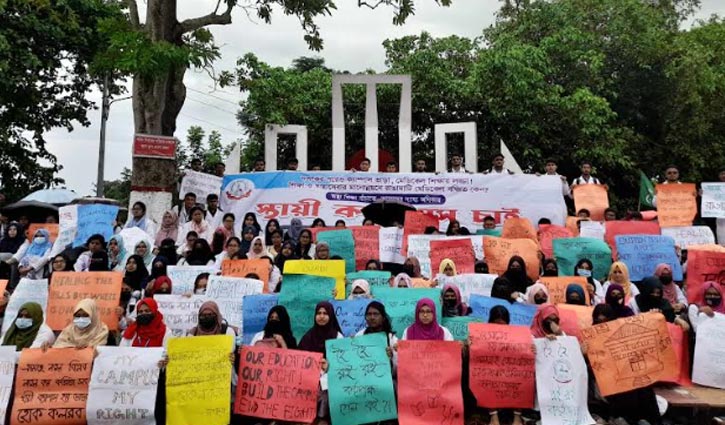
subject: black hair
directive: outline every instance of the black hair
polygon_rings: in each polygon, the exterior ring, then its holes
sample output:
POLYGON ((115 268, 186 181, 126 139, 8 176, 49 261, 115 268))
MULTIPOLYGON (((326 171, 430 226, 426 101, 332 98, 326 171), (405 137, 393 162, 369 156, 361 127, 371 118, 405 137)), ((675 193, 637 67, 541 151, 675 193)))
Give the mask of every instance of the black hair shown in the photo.
POLYGON ((497 305, 490 310, 488 323, 493 323, 497 320, 501 319, 508 324, 510 323, 510 314, 508 310, 503 306, 497 305))
POLYGON ((235 220, 235 215, 232 213, 224 213, 222 221, 223 221, 230 217, 233 219, 231 220, 235 220))
POLYGON ((147 209, 146 204, 140 201, 135 201, 132 207, 132 208, 138 206, 143 210, 144 214, 146 213, 147 209))
POLYGON ((212 193, 212 194, 207 195, 206 199, 208 203, 209 202, 213 200, 218 200, 219 198, 220 197, 216 194, 212 193))
POLYGON ((99 241, 104 248, 106 246, 106 242, 104 236, 100 234, 92 234, 87 240, 86 246, 87 245, 88 246, 93 241, 99 241))
POLYGON ((195 193, 191 192, 187 192, 184 196, 184 198, 193 197, 195 200, 196 198, 197 197, 195 193))
POLYGON ((548 218, 542 218, 538 221, 538 225, 548 225, 552 224, 550 219, 548 218))

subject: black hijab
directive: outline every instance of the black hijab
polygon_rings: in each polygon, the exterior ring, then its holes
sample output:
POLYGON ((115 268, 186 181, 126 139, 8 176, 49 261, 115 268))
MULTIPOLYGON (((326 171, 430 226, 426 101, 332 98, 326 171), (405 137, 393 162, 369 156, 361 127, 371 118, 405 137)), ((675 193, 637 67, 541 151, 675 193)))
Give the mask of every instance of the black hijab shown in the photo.
POLYGON ((149 274, 142 257, 139 255, 131 255, 127 261, 127 264, 133 258, 137 266, 137 270, 133 272, 125 271, 124 282, 134 290, 140 290, 147 283, 149 274))
POLYGON ((192 248, 187 255, 186 262, 189 265, 196 265, 205 266, 211 261, 215 260, 215 258, 208 243, 205 239, 197 239, 194 243, 192 248))
POLYGON ((526 269, 526 264, 523 258, 515 255, 510 258, 506 272, 503 275, 511 284, 515 292, 525 293, 527 288, 533 284, 532 280, 527 276, 526 269), (511 267, 514 262, 520 263, 521 269, 517 270, 512 269, 511 267))
POLYGON ((365 311, 366 315, 371 308, 376 309, 380 313, 383 320, 382 327, 381 331, 373 331, 367 326, 363 334, 368 334, 378 332, 383 332, 387 335, 390 334, 394 334, 392 327, 391 321, 389 316, 386 312, 385 307, 381 302, 377 301, 371 301, 368 305, 365 311))
POLYGON ((287 346, 287 349, 297 349, 297 342, 293 335, 291 328, 291 321, 288 312, 284 306, 277 305, 271 308, 268 314, 266 323, 264 329, 264 338, 271 338, 276 334, 282 336, 287 346), (273 313, 276 313, 279 319, 278 321, 269 321, 273 313))
POLYGON ((342 333, 333 308, 332 304, 326 301, 324 301, 317 304, 314 311, 315 317, 320 307, 325 310, 330 318, 329 322, 324 326, 318 325, 315 320, 312 328, 304 335, 300 341, 298 348, 302 350, 325 354, 325 341, 332 339, 336 339, 339 333, 342 333))
POLYGON ((658 309, 665 317, 668 322, 674 322, 675 316, 674 310, 671 304, 663 296, 663 287, 658 277, 654 276, 650 276, 642 280, 641 285, 641 293, 634 298, 641 313, 645 313, 653 309, 658 309), (653 293, 659 288, 659 296, 654 296, 653 293))
POLYGON ((10 253, 15 254, 20 247, 26 239, 23 229, 23 227, 20 223, 13 222, 8 225, 5 232, 5 236, 0 242, 0 252, 5 253, 10 253), (9 229, 14 228, 18 231, 17 232, 16 236, 12 238, 7 235, 9 229))
POLYGON ((505 277, 499 277, 494 280, 492 287, 491 293, 491 297, 504 300, 508 302, 512 302, 511 296, 515 290, 511 282, 505 277))
POLYGON ((99 271, 110 271, 109 264, 109 260, 108 255, 106 251, 99 251, 92 254, 90 261, 89 268, 88 266, 88 271, 94 272, 99 271))
POLYGON ((154 279, 158 277, 167 275, 167 268, 169 264, 169 260, 164 256, 158 255, 152 262, 150 279, 154 279), (157 267, 156 265, 157 262, 161 262, 163 266, 157 267))

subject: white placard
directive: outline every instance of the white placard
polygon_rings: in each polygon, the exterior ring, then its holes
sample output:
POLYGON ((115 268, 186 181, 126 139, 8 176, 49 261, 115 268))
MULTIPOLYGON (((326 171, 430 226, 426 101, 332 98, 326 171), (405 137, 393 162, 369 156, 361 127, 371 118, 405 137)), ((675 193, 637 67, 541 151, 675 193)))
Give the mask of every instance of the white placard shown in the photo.
POLYGON ((154 300, 158 303, 159 311, 164 315, 164 323, 172 332, 174 337, 185 336, 189 330, 196 326, 198 322, 198 315, 201 305, 209 299, 206 296, 198 295, 185 296, 181 295, 173 295, 159 294, 154 296, 154 300))
POLYGON ((595 423, 588 410, 587 398, 588 388, 587 368, 577 338, 567 336, 549 340, 545 338, 537 338, 533 340, 536 346, 536 391, 543 424, 590 425, 595 423))
POLYGON ((14 321, 22 305, 28 302, 35 302, 41 305, 44 316, 46 318, 47 305, 49 292, 48 291, 48 279, 33 280, 29 279, 21 279, 19 283, 10 297, 8 304, 6 308, 2 328, 2 334, 3 336, 14 321))
POLYGON ((661 235, 669 236, 674 239, 676 245, 683 249, 688 249, 688 246, 708 244, 715 244, 715 239, 712 230, 707 226, 687 226, 683 227, 673 227, 661 228, 661 235))
POLYGON ((109 346, 99 346, 93 365, 86 410, 86 418, 88 425, 152 425, 156 423, 154 415, 159 374, 158 362, 162 359, 164 348, 113 347, 109 346))
POLYGON ((185 170, 179 190, 179 197, 183 198, 185 194, 190 192, 195 194, 197 202, 202 204, 206 204, 206 199, 209 194, 214 194, 219 195, 221 188, 222 178, 210 174, 198 172, 191 170, 185 170))
POLYGON ((474 294, 490 297, 493 284, 494 281, 498 276, 494 274, 460 274, 452 277, 441 275, 438 278, 438 286, 442 288, 445 285, 450 284, 458 287, 461 293, 461 298, 464 303, 468 303, 471 295, 474 294))
POLYGON ((242 314, 242 303, 244 295, 254 295, 263 293, 263 283, 261 280, 224 276, 211 276, 208 282, 205 296, 211 300, 215 301, 219 307, 223 317, 229 325, 237 327, 241 330, 243 325, 242 314))
POLYGON ((8 404, 13 387, 17 355, 16 348, 13 344, 13 346, 4 346, 0 347, 0 425, 5 425, 5 421, 8 404))
POLYGON ((395 263, 400 264, 404 263, 405 259, 401 252, 402 248, 403 230, 397 227, 384 227, 379 230, 379 262, 395 263))
POLYGON ((216 274, 218 270, 213 266, 167 266, 167 276, 172 280, 172 294, 180 295, 194 292, 194 283, 198 275, 204 273, 210 273, 210 276, 216 274))
POLYGON ((605 232, 605 226, 603 222, 584 220, 579 222, 580 226, 580 237, 585 237, 597 239, 604 240, 605 232))
POLYGON ((408 235, 408 257, 416 257, 420 262, 422 275, 430 278, 434 278, 438 274, 438 270, 431 270, 430 255, 430 240, 441 240, 470 239, 472 243, 476 259, 480 260, 484 258, 483 239, 483 235, 458 236, 434 235, 408 235))
POLYGON ((725 339, 725 315, 715 313, 715 317, 704 320, 697 328, 696 343, 695 347, 692 380, 695 383, 706 386, 725 389, 725 345, 722 344, 725 339))
POLYGON ((701 216, 706 217, 725 218, 725 183, 720 182, 718 183, 702 183, 701 186, 702 190, 701 211, 701 216))
POLYGON ((50 255, 52 257, 62 252, 66 246, 72 243, 76 236, 78 215, 78 204, 61 206, 58 211, 59 215, 59 232, 51 250, 50 255))

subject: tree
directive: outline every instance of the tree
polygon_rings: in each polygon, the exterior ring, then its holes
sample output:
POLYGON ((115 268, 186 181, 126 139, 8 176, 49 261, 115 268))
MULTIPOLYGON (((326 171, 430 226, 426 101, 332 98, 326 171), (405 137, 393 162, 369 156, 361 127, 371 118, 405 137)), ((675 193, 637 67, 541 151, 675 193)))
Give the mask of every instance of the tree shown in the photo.
POLYGON ((131 170, 125 167, 123 168, 120 178, 112 181, 104 181, 104 193, 105 197, 119 201, 120 205, 128 205, 129 203, 131 188, 131 170))
MULTIPOLYGON (((105 48, 107 42, 98 28, 104 20, 122 16, 115 4, 99 0, 44 1, 0 0, 0 106, 0 182, 9 200, 15 200, 32 191, 63 182, 55 175, 61 168, 56 159, 46 148, 45 133, 54 128, 73 129, 75 125, 89 125, 86 115, 94 106, 85 96, 99 80, 92 65, 97 53, 105 48)), ((111 87, 111 92, 117 92, 117 87, 111 87)))

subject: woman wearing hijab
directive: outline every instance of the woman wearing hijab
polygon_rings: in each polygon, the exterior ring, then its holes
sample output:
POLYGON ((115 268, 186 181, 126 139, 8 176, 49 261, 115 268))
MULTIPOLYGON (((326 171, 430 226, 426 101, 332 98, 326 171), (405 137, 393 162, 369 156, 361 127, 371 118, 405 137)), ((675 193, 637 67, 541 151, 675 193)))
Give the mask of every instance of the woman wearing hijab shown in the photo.
POLYGON ((617 318, 629 317, 634 315, 634 311, 625 304, 625 299, 624 290, 622 286, 618 284, 612 284, 608 286, 605 298, 605 304, 611 307, 613 312, 617 318))
POLYGON ((246 253, 246 259, 258 259, 263 257, 267 257, 268 255, 264 241, 264 238, 261 236, 256 236, 251 242, 249 250, 246 253))
POLYGON ((233 328, 227 324, 222 315, 217 304, 213 301, 207 301, 202 304, 198 313, 198 325, 192 328, 188 333, 189 336, 218 335, 226 335, 237 336, 233 328))
POLYGON ((170 239, 177 243, 179 229, 178 216, 176 212, 172 210, 166 210, 162 218, 162 223, 158 231, 155 235, 154 242, 154 247, 160 247, 165 239, 170 239))
POLYGON ((672 306, 667 300, 663 298, 663 291, 662 284, 658 277, 652 276, 642 280, 641 284, 642 288, 642 292, 630 301, 630 307, 635 314, 644 313, 651 311, 656 311, 664 315, 667 322, 673 323, 681 327, 686 331, 690 328, 686 321, 676 315, 672 306))
POLYGON ((530 328, 533 338, 539 338, 556 339, 557 336, 564 336, 564 334, 560 327, 560 317, 556 306, 549 304, 539 305, 530 328))
POLYGON ((111 271, 109 267, 109 261, 108 254, 104 251, 99 251, 92 254, 88 268, 88 272, 104 272, 111 271))
POLYGON ((312 255, 316 252, 315 244, 312 243, 312 235, 311 231, 307 229, 304 229, 300 232, 297 244, 295 250, 295 255, 300 259, 312 259, 312 255))
POLYGON ((448 284, 443 286, 442 294, 443 308, 442 313, 443 317, 453 317, 466 316, 470 315, 471 311, 470 307, 463 303, 459 288, 454 285, 448 284))
POLYGON ((504 300, 510 303, 517 302, 523 302, 523 294, 516 292, 512 284, 507 278, 503 277, 499 277, 494 280, 492 287, 491 293, 491 297, 499 299, 504 300))
POLYGON ((206 266, 214 265, 216 260, 207 241, 200 238, 195 241, 192 250, 187 254, 186 258, 182 258, 179 262, 179 265, 206 266))
POLYGON ((302 222, 299 218, 291 218, 290 225, 287 230, 284 236, 285 241, 289 240, 296 244, 298 243, 299 238, 300 234, 304 228, 302 222))
POLYGON ((190 211, 190 215, 191 219, 182 226, 179 236, 180 241, 184 241, 188 233, 192 231, 196 233, 199 239, 203 239, 208 242, 212 240, 213 230, 210 225, 204 218, 204 210, 198 206, 193 206, 190 211))
POLYGON ((244 226, 242 233, 240 249, 242 255, 246 255, 246 253, 250 250, 252 242, 259 234, 259 231, 253 226, 244 226))
POLYGON ((329 260, 330 258, 330 248, 328 243, 326 242, 318 242, 315 247, 315 259, 320 260, 329 260))
POLYGON ((267 223, 265 227, 264 234, 264 239, 265 245, 269 246, 272 245, 272 234, 276 231, 281 229, 279 221, 276 219, 270 219, 267 223))
POLYGON ((371 259, 367 261, 366 265, 365 270, 374 271, 380 271, 382 270, 382 266, 380 262, 376 259, 371 259))
POLYGON ((102 321, 95 301, 91 299, 83 299, 75 307, 73 311, 73 321, 61 333, 53 345, 54 348, 78 348, 95 347, 101 345, 105 345, 108 339, 109 331, 107 326, 102 321))
POLYGON ((555 259, 549 258, 543 260, 542 267, 542 275, 549 277, 554 277, 558 276, 558 265, 555 259))
POLYGON ((17 316, 5 334, 2 345, 9 346, 14 345, 17 351, 21 351, 25 348, 40 348, 43 346, 51 346, 55 340, 55 336, 53 332, 44 322, 43 310, 39 303, 33 302, 27 302, 21 306, 17 316))
POLYGON ((438 324, 437 320, 435 303, 430 298, 424 298, 418 301, 415 311, 415 321, 412 325, 405 329, 402 336, 401 340, 430 340, 453 341, 454 339, 452 335, 448 329, 438 324))
POLYGON ((26 241, 26 239, 22 225, 16 222, 12 222, 7 227, 5 231, 5 237, 0 240, 0 262, 11 258, 26 241))
POLYGON ((149 243, 145 240, 141 240, 135 245, 134 250, 134 255, 140 256, 143 260, 144 267, 149 271, 150 271, 153 260, 153 253, 149 243))
POLYGON ((512 284, 514 291, 523 294, 526 292, 527 288, 533 284, 532 280, 527 276, 526 267, 526 263, 522 257, 515 255, 510 258, 507 269, 502 276, 506 278, 512 284))
POLYGON ((151 270, 150 279, 155 279, 162 276, 167 276, 167 270, 169 263, 168 259, 163 256, 157 256, 153 261, 151 270))
POLYGON ((372 298, 370 289, 370 285, 368 281, 364 279, 357 279, 352 282, 351 287, 351 291, 348 297, 349 300, 357 299, 372 298))
POLYGON ((454 262, 450 259, 447 258, 442 260, 439 266, 439 276, 442 275, 449 277, 452 277, 457 275, 456 267, 454 262))
POLYGON ((566 304, 576 305, 580 305, 582 306, 586 305, 586 299, 584 290, 579 284, 573 283, 566 286, 565 296, 566 304))
POLYGON ((146 297, 152 297, 157 294, 162 295, 170 295, 172 292, 172 283, 171 279, 167 276, 161 276, 151 281, 150 281, 146 288, 146 297))
POLYGON ((124 347, 166 347, 168 339, 172 337, 172 332, 164 323, 162 314, 159 310, 156 301, 152 298, 146 298, 138 302, 136 309, 136 320, 124 331, 122 339, 119 346, 124 347))
POLYGON ((130 217, 124 227, 127 229, 136 227, 143 231, 151 237, 153 237, 156 233, 156 225, 153 220, 147 218, 146 214, 147 210, 146 206, 143 202, 137 201, 132 205, 130 217))
POLYGON ((284 265, 287 260, 292 260, 297 258, 294 253, 294 243, 291 241, 285 241, 282 245, 280 252, 275 257, 274 261, 275 265, 280 271, 284 272, 284 265))
POLYGON ((168 261, 168 265, 174 265, 178 263, 179 258, 177 253, 176 242, 171 239, 164 239, 161 244, 156 255, 165 257, 168 261))
POLYGON ((701 305, 691 304, 688 308, 688 315, 694 330, 697 331, 697 327, 705 320, 715 317, 716 314, 721 315, 725 315, 725 304, 723 301, 723 294, 719 283, 712 281, 708 281, 703 284, 700 300, 702 300, 701 305))
POLYGON ((268 345, 274 348, 291 349, 297 349, 297 344, 291 329, 291 320, 285 307, 277 305, 271 308, 268 314, 266 323, 263 331, 256 333, 252 339, 250 345, 254 346, 258 344, 264 345, 268 345))
POLYGON ((41 279, 44 277, 45 267, 49 259, 49 255, 53 244, 50 240, 50 235, 47 229, 41 228, 35 232, 30 243, 22 245, 13 256, 13 262, 18 262, 18 272, 21 277, 32 279, 41 279))
POLYGON ((503 306, 494 306, 489 313, 489 318, 488 323, 493 324, 506 325, 510 325, 510 314, 508 310, 503 306))
POLYGON ((574 269, 574 275, 584 277, 587 279, 587 287, 593 306, 604 302, 605 291, 599 281, 593 278, 593 264, 588 258, 583 258, 578 261, 574 269))
POLYGON ((123 238, 119 235, 112 235, 108 242, 106 249, 108 254, 109 260, 109 266, 112 271, 123 271, 125 265, 123 261, 126 256, 125 244, 123 238))
POLYGON ((137 255, 133 255, 127 260, 125 268, 124 282, 134 290, 140 290, 147 285, 149 274, 143 263, 143 258, 137 255))
POLYGON ((683 312, 687 306, 687 299, 682 291, 673 279, 672 267, 665 263, 662 263, 657 265, 654 275, 659 279, 663 287, 663 298, 671 304, 676 314, 683 312))
POLYGON ((548 303, 549 299, 549 294, 548 287, 542 283, 538 282, 528 288, 525 296, 527 304, 538 305, 548 303))
POLYGON ((630 299, 640 294, 639 291, 636 285, 635 285, 630 281, 628 268, 624 262, 618 261, 613 263, 610 269, 608 279, 603 286, 603 290, 606 294, 609 285, 614 283, 619 284, 623 288, 625 296, 625 303, 628 303, 630 299))
POLYGON ((254 227, 256 231, 254 236, 256 236, 262 233, 262 229, 257 219, 256 214, 252 212, 245 213, 245 215, 241 225, 242 228, 250 227, 254 227))
POLYGON ((403 265, 408 271, 409 276, 413 278, 426 278, 422 275, 422 271, 419 259, 416 257, 413 256, 406 258, 406 259, 403 265))
POLYGON ((400 288, 411 288, 413 287, 413 283, 411 277, 405 273, 398 273, 393 280, 393 287, 400 288))

